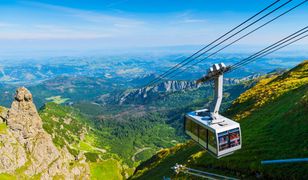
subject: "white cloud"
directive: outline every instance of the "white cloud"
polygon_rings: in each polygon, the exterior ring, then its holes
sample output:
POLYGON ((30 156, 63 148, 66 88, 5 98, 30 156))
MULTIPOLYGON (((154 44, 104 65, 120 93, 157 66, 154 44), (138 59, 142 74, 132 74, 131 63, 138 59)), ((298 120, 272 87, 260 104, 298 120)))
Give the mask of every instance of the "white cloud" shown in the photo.
POLYGON ((138 25, 142 25, 143 21, 135 19, 105 14, 93 11, 85 10, 78 9, 55 5, 42 3, 26 2, 26 4, 38 7, 38 8, 42 8, 54 11, 58 11, 67 16, 70 16, 77 19, 87 21, 91 23, 116 24, 138 25))
MULTIPOLYGON (((39 3, 23 1, 23 11, 28 12, 29 10, 33 16, 25 16, 20 18, 26 18, 26 21, 20 20, 17 22, 20 24, 2 23, 0 22, 0 39, 10 40, 8 39, 17 40, 38 40, 67 39, 71 40, 74 39, 98 39, 117 36, 120 37, 124 35, 132 35, 144 27, 145 22, 133 18, 129 18, 105 14, 92 11, 89 11, 48 4, 39 3), (35 8, 39 10, 39 11, 32 10, 35 8), (44 23, 44 19, 46 19, 46 23, 44 23), (60 17, 63 19, 56 19, 60 17)), ((20 16, 20 14, 16 14, 13 16, 20 16)))
POLYGON ((197 17, 195 14, 190 11, 187 11, 180 13, 175 16, 176 22, 177 23, 204 23, 208 22, 207 19, 201 17, 197 17))
POLYGON ((198 19, 186 18, 188 19, 183 19, 182 22, 185 23, 201 23, 208 22, 206 20, 202 19, 198 19))

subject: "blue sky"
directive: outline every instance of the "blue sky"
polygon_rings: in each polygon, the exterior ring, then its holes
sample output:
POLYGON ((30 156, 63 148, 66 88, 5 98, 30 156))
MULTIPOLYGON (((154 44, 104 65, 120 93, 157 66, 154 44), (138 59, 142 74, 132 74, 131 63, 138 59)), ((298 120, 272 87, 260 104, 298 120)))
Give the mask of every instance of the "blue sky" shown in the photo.
MULTIPOLYGON (((141 47, 150 47, 188 45, 203 45, 209 42, 257 12, 273 1, 259 0, 222 0, 218 1, 212 0, 157 0, 153 1, 139 0, 115 0, 111 1, 101 0, 48 0, 32 1, 26 0, 22 1, 6 0, 0 0, 0 48, 7 51, 22 50, 28 50, 32 51, 43 50, 69 50, 114 49, 141 47)), ((249 37, 240 42, 238 46, 243 48, 267 45, 307 25, 308 11, 308 2, 306 4, 249 37)), ((283 9, 287 9, 302 1, 298 0, 294 0, 291 4, 283 9)), ((308 41, 306 39, 298 44, 301 46, 307 48, 308 41)), ((281 3, 287 1, 282 0, 281 3)))

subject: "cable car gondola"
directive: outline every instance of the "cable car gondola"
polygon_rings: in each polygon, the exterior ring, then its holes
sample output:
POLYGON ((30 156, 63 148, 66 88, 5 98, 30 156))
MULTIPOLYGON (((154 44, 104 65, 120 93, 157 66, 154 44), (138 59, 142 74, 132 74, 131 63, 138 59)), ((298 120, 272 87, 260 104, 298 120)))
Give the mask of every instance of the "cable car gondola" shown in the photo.
POLYGON ((218 114, 219 110, 221 104, 223 92, 223 73, 229 69, 222 63, 219 64, 214 64, 209 70, 207 75, 197 81, 199 83, 212 79, 214 79, 215 88, 214 99, 209 109, 204 109, 191 112, 187 113, 184 118, 184 123, 185 133, 214 156, 214 157, 219 158, 226 156, 241 148, 242 141, 241 140, 241 133, 240 124, 234 121, 218 114))

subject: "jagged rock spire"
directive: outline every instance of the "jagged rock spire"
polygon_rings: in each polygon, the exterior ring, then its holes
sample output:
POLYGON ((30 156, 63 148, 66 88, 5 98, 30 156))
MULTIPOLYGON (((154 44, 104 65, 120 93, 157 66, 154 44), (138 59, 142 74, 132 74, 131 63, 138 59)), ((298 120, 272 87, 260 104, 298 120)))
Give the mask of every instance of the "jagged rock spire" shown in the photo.
POLYGON ((78 162, 73 169, 68 163, 72 162, 76 163, 74 157, 69 152, 66 147, 59 149, 53 144, 51 136, 46 132, 44 130, 42 126, 42 121, 33 102, 32 95, 26 87, 22 87, 17 89, 14 100, 9 110, 5 119, 8 126, 8 132, 0 135, 0 143, 4 144, 4 146, 0 146, 0 173, 14 173, 19 168, 23 167, 24 169, 23 173, 29 177, 40 174, 42 179, 52 179, 56 176, 59 175, 67 179, 74 179, 77 177, 85 177, 82 179, 89 179, 89 165, 85 162, 78 162))
POLYGON ((23 101, 32 102, 32 95, 29 91, 29 90, 24 87, 21 87, 16 90, 15 99, 16 100, 20 102, 23 101))
POLYGON ((12 104, 7 116, 7 123, 10 129, 14 132, 15 136, 16 137, 20 137, 21 134, 24 139, 27 139, 36 136, 38 132, 42 131, 43 130, 42 125, 42 121, 33 102, 32 98, 32 94, 25 87, 21 87, 16 90, 15 99, 12 104))

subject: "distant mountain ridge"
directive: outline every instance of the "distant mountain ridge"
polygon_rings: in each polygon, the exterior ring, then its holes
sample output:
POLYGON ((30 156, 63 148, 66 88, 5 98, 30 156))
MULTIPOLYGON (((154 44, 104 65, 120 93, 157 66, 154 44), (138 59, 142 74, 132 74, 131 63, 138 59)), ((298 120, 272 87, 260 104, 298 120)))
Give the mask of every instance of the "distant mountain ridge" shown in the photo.
MULTIPOLYGON (((116 102, 121 105, 125 104, 129 104, 136 103, 142 104, 148 101, 151 101, 160 96, 162 96, 167 93, 182 91, 188 91, 200 88, 202 86, 204 86, 204 84, 198 84, 197 85, 195 81, 165 81, 155 85, 141 88, 137 89, 130 89, 125 91, 117 96, 116 102)), ((255 79, 259 77, 261 75, 257 74, 256 75, 248 76, 244 78, 239 79, 233 78, 225 78, 224 80, 224 84, 227 85, 233 85, 238 84, 242 82, 255 79)), ((103 95, 100 99, 101 102, 104 102, 105 98, 108 98, 108 95, 103 95)), ((210 83, 206 83, 205 85, 210 85, 210 83)))
POLYGON ((194 82, 190 81, 166 81, 154 86, 137 89, 125 91, 121 96, 118 103, 121 105, 133 102, 141 102, 151 96, 155 96, 159 93, 165 93, 193 89, 200 87, 200 85, 198 85, 194 82))

